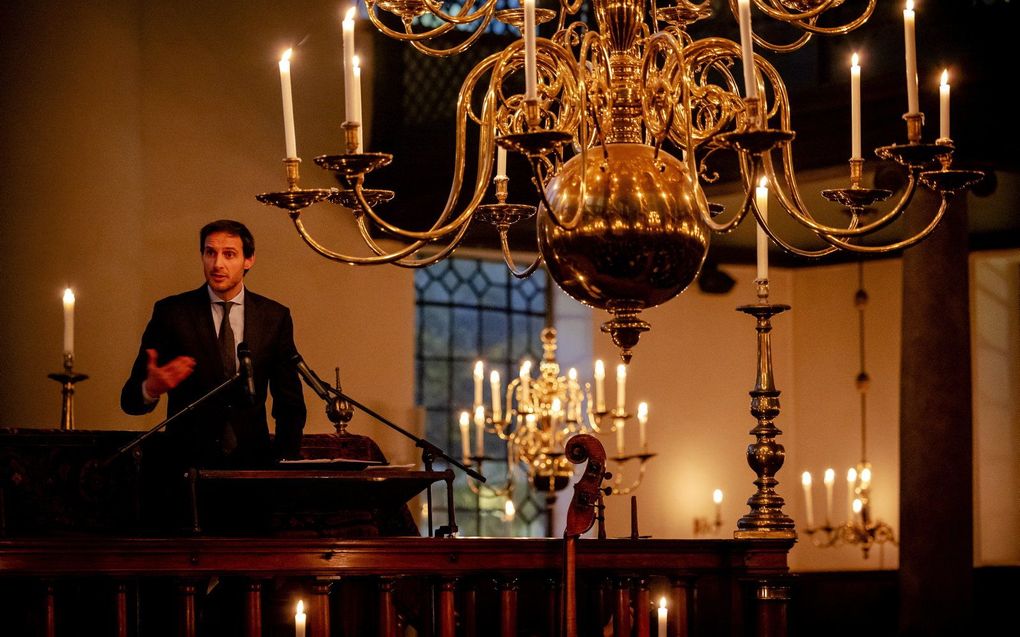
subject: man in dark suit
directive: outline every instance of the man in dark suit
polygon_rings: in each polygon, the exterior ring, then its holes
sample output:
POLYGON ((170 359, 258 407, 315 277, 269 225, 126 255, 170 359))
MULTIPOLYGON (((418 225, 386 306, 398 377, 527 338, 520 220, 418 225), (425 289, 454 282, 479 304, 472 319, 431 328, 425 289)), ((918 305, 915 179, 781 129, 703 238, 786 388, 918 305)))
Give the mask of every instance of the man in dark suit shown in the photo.
POLYGON ((133 415, 149 413, 156 407, 162 394, 168 394, 167 415, 172 416, 235 374, 240 369, 236 346, 244 341, 251 353, 254 398, 247 395, 244 382, 239 382, 167 427, 176 460, 187 466, 243 468, 263 467, 278 459, 298 457, 306 413, 300 381, 291 360, 296 351, 293 339, 293 325, 289 310, 283 305, 245 289, 242 279, 255 262, 254 240, 249 230, 239 222, 223 219, 204 226, 199 235, 206 286, 158 301, 143 335, 140 349, 121 395, 122 410, 133 415), (266 413, 267 385, 273 396, 272 414, 276 424, 274 444, 270 442, 266 413))

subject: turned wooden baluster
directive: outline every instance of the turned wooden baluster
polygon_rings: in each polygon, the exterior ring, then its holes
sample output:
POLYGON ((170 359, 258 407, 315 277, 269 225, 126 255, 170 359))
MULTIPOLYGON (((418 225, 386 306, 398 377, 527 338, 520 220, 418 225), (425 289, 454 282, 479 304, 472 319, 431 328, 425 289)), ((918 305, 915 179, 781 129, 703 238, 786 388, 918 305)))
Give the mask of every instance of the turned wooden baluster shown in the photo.
POLYGON ((613 633, 614 637, 631 637, 631 609, 630 582, 628 578, 624 577, 616 578, 614 585, 615 591, 614 619, 613 622, 614 629, 613 633))
POLYGON ((332 583, 327 581, 317 581, 312 585, 311 622, 311 627, 312 637, 330 637, 331 632, 330 619, 330 605, 329 594, 331 589, 332 583))
POLYGON ((478 637, 477 624, 477 593, 474 582, 469 582, 467 587, 462 590, 462 597, 463 609, 461 614, 462 618, 462 630, 465 637, 478 637))
POLYGON ((396 582, 395 578, 380 578, 379 583, 379 610, 378 633, 379 637, 396 637, 396 632, 397 620, 394 602, 394 593, 396 582))
POLYGON ((690 583, 688 579, 684 578, 674 578, 671 583, 672 587, 672 607, 670 610, 670 623, 672 627, 672 637, 688 637, 689 633, 688 624, 688 615, 689 611, 688 596, 690 588, 690 583))
POLYGON ((178 584, 178 589, 180 601, 179 634, 182 637, 196 637, 196 612, 195 599, 196 587, 193 582, 182 582, 178 584))
POLYGON ((500 608, 501 626, 500 637, 516 637, 517 633, 517 602, 518 582, 515 577, 507 577, 500 582, 500 608))
POLYGON ((128 585, 122 582, 115 583, 115 619, 116 623, 115 632, 116 637, 128 637, 127 597, 128 585))
POLYGON ((757 637, 785 637, 787 633, 787 608, 790 596, 788 587, 762 581, 756 588, 757 607, 756 612, 757 619, 756 633, 757 637))
POLYGON ((55 589, 52 582, 47 582, 44 584, 45 588, 44 601, 45 633, 46 637, 55 637, 56 633, 55 589))
POLYGON ((650 637, 649 616, 651 606, 650 602, 649 579, 642 577, 637 580, 637 593, 635 603, 635 624, 637 637, 650 637))
POLYGON ((440 584, 439 603, 439 637, 455 637, 456 620, 455 613, 455 603, 456 579, 443 579, 440 584))
POLYGON ((261 601, 262 583, 258 580, 253 579, 246 582, 245 593, 245 616, 244 633, 245 637, 262 637, 262 606, 261 601))

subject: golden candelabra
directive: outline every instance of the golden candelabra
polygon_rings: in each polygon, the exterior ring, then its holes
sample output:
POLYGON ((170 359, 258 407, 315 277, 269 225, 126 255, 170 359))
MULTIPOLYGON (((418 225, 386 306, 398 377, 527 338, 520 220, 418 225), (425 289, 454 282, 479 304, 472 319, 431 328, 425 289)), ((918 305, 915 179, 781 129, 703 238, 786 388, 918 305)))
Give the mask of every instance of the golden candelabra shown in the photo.
POLYGON ((869 298, 864 286, 863 262, 858 262, 858 278, 859 286, 854 297, 854 304, 858 314, 860 371, 855 380, 855 384, 860 400, 861 438, 861 461, 854 467, 849 469, 847 475, 848 506, 846 522, 832 524, 832 507, 835 473, 831 468, 826 470, 823 480, 826 490, 826 509, 824 524, 816 527, 813 523, 811 493, 811 475, 807 472, 802 473, 802 480, 808 512, 806 532, 815 546, 828 547, 843 545, 860 545, 864 558, 868 557, 870 548, 875 544, 890 543, 896 546, 897 542, 894 530, 890 525, 872 518, 870 503, 870 488, 872 480, 872 468, 867 459, 866 442, 867 391, 870 385, 870 378, 865 365, 865 333, 864 312, 869 298))
POLYGON ((608 436, 615 433, 617 454, 608 458, 614 467, 609 485, 612 494, 626 495, 638 488, 645 474, 646 463, 656 454, 648 452, 646 433, 648 405, 640 402, 635 415, 625 408, 625 393, 620 384, 625 382, 626 369, 617 370, 617 407, 611 410, 606 407, 603 367, 596 362, 595 385, 580 382, 575 368, 563 376, 556 356, 557 344, 555 328, 547 327, 541 333, 543 352, 537 377, 533 377, 531 361, 525 361, 518 376, 508 381, 504 394, 497 371, 490 375, 490 406, 484 403, 484 366, 480 360, 475 365, 474 374, 475 387, 473 412, 461 412, 459 421, 463 461, 478 465, 492 461, 506 463, 506 480, 501 484, 479 484, 469 479, 469 484, 475 493, 493 497, 512 497, 515 482, 521 468, 525 471, 528 483, 539 494, 554 494, 567 486, 574 473, 574 466, 564 454, 565 444, 571 436, 581 433, 608 436), (505 459, 485 456, 484 435, 495 435, 507 445, 505 459), (639 451, 626 453, 624 435, 628 424, 636 419, 639 429, 639 451), (633 476, 625 472, 626 467, 635 463, 637 474, 633 476))
MULTIPOLYGON (((865 0, 857 17, 838 25, 827 11, 853 0, 730 0, 729 7, 741 26, 741 43, 720 37, 693 38, 687 27, 711 14, 709 5, 680 0, 661 8, 644 0, 592 0, 597 31, 575 17, 582 0, 561 0, 556 11, 534 9, 534 0, 523 0, 522 9, 496 11, 496 0, 460 5, 455 13, 434 0, 366 0, 368 16, 378 31, 435 57, 455 55, 473 45, 493 19, 516 27, 524 36, 474 65, 461 84, 454 115, 456 144, 453 175, 447 200, 426 231, 411 231, 388 222, 376 209, 393 197, 392 191, 366 188, 367 176, 393 159, 390 153, 364 151, 358 139, 360 105, 345 121, 346 153, 316 157, 316 164, 336 174, 340 188, 328 190, 300 188, 295 157, 286 159, 288 190, 257 195, 260 201, 286 210, 303 242, 326 259, 349 264, 425 267, 451 255, 476 217, 495 225, 507 265, 515 276, 525 277, 544 263, 552 279, 572 298, 612 315, 602 326, 628 363, 641 334, 651 326, 638 315, 679 295, 698 275, 707 255, 711 233, 730 233, 751 214, 767 238, 791 254, 816 259, 840 250, 875 254, 903 250, 927 238, 939 223, 951 199, 980 180, 982 173, 952 167, 954 144, 947 134, 930 143, 922 140, 923 115, 917 107, 912 5, 908 2, 911 36, 907 43, 908 106, 905 142, 876 148, 878 158, 894 161, 908 172, 903 195, 866 223, 862 214, 891 197, 892 192, 863 186, 863 155, 851 154, 848 187, 822 191, 822 197, 848 210, 848 222, 831 226, 807 208, 794 173, 791 103, 781 74, 754 47, 778 53, 797 51, 815 35, 840 36, 860 28, 872 16, 877 0, 865 0), (328 248, 312 237, 300 218, 304 209, 324 199, 350 209, 367 253, 361 256, 328 248), (506 203, 505 185, 493 169, 497 147, 517 153, 528 163, 536 189, 537 205, 506 203), (902 217, 922 184, 941 198, 927 225, 914 235, 884 243, 864 243, 902 217), (717 180, 716 156, 736 158, 744 197, 738 208, 727 214, 706 199, 702 185, 717 180), (755 188, 764 177, 783 211, 817 239, 815 246, 799 246, 781 237, 756 201, 755 188), (522 270, 515 266, 508 243, 509 227, 535 216, 538 257, 522 270), (782 22, 800 34, 793 43, 769 43, 752 29, 753 18, 782 22), (468 157, 469 126, 477 128, 477 156, 468 157), (380 244, 376 235, 405 240, 391 251, 380 244), (497 203, 484 203, 491 184, 496 184, 497 203), (473 184, 467 189, 467 164, 474 164, 473 184), (743 70, 743 92, 733 69, 743 70), (539 25, 551 36, 537 38, 539 25)), ((740 519, 738 536, 793 536, 793 522, 782 513, 774 475, 784 457, 772 420, 778 413, 778 394, 764 368, 772 316, 788 308, 767 303, 767 275, 758 278, 760 303, 739 308, 756 318, 759 341, 759 382, 752 394, 752 412, 758 421, 747 459, 759 476, 750 514, 740 519)), ((554 476, 560 461, 547 456, 554 476)))

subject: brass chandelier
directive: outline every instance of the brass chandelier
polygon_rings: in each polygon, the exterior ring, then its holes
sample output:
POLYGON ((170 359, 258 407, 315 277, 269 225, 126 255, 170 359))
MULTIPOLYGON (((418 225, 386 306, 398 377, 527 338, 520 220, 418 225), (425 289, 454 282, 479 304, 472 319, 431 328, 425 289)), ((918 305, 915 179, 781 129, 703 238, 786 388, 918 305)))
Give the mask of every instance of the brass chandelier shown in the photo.
MULTIPOLYGON (((951 168, 954 147, 948 131, 948 84, 941 132, 934 144, 922 140, 923 115, 917 105, 917 74, 913 35, 914 13, 910 0, 904 13, 908 99, 906 143, 883 146, 875 154, 905 167, 908 180, 901 198, 867 222, 862 214, 893 194, 862 185, 863 156, 859 147, 859 90, 854 96, 853 147, 847 187, 823 191, 822 196, 849 211, 844 225, 825 224, 805 205, 794 175, 791 106, 783 79, 771 62, 752 52, 755 47, 783 53, 800 49, 814 35, 843 35, 864 25, 873 13, 877 0, 864 1, 856 18, 841 24, 826 24, 830 10, 852 0, 730 0, 729 7, 741 26, 741 43, 720 37, 692 38, 687 27, 711 14, 709 5, 680 0, 668 7, 641 0, 592 0, 598 31, 575 19, 582 0, 560 0, 556 10, 534 8, 534 0, 523 0, 522 8, 496 10, 496 0, 468 1, 456 10, 440 0, 366 0, 369 19, 380 32, 433 56, 454 56, 471 46, 493 19, 517 27, 524 37, 482 60, 465 76, 456 105, 456 155, 448 199, 427 230, 413 231, 392 225, 378 211, 395 193, 365 185, 371 172, 393 159, 387 152, 366 152, 359 141, 360 104, 348 102, 344 154, 316 156, 316 164, 337 174, 339 189, 301 189, 291 119, 288 130, 287 191, 259 194, 258 200, 287 210, 300 237, 317 253, 330 260, 356 265, 391 264, 423 268, 452 254, 474 218, 493 224, 499 236, 505 261, 515 276, 526 277, 543 263, 556 283, 574 299, 612 315, 603 325, 627 362, 642 332, 651 327, 638 314, 677 296, 696 278, 705 259, 712 233, 730 233, 751 213, 764 236, 791 254, 814 258, 840 250, 867 253, 898 251, 925 239, 939 223, 951 197, 968 189, 982 174, 951 168), (368 254, 360 256, 327 248, 311 236, 300 218, 305 208, 324 199, 350 209, 368 254), (921 183, 942 198, 928 225, 915 235, 877 245, 862 241, 902 217, 921 183), (745 195, 739 208, 726 214, 707 200, 701 186, 716 179, 715 154, 736 156, 745 195), (799 247, 779 235, 755 199, 755 189, 764 179, 783 212, 820 240, 818 247, 799 247), (507 202, 507 181, 497 149, 517 152, 527 160, 536 186, 537 205, 507 202), (510 226, 535 217, 539 257, 526 266, 515 263, 507 240, 510 226), (801 34, 792 43, 769 43, 752 30, 752 2, 755 20, 782 21, 801 34), (381 235, 404 240, 403 246, 389 251, 378 242, 381 235), (467 148, 468 127, 478 128, 478 144, 473 157, 467 148), (475 166, 472 185, 464 179, 469 161, 475 166), (495 201, 485 202, 490 184, 495 183, 495 201), (543 24, 550 37, 536 37, 537 26, 543 24), (743 93, 733 70, 743 69, 743 93)), ((768 299, 767 266, 757 278, 759 298, 768 299)), ((284 89, 285 115, 290 95, 288 79, 284 89)), ((345 19, 345 56, 354 55, 348 43, 345 19)), ((357 84, 347 86, 347 95, 360 94, 357 84)))
POLYGON ((847 503, 846 522, 833 524, 833 489, 835 481, 835 471, 829 467, 822 478, 826 492, 826 510, 823 525, 814 524, 811 487, 812 481, 810 473, 805 471, 802 476, 806 507, 806 527, 804 531, 816 547, 831 547, 843 545, 860 545, 865 559, 873 545, 886 543, 897 544, 894 530, 889 524, 873 518, 871 513, 870 490, 872 479, 872 465, 867 459, 867 393, 870 386, 870 377, 866 370, 865 359, 865 334, 864 313, 869 298, 864 286, 863 261, 858 263, 858 278, 859 286, 854 297, 854 304, 858 314, 860 371, 855 379, 855 386, 859 394, 861 431, 861 461, 847 471, 847 503))
POLYGON ((486 406, 484 399, 484 367, 481 361, 476 362, 473 372, 474 386, 474 402, 472 412, 462 411, 459 421, 463 461, 480 467, 487 461, 505 462, 505 482, 496 486, 469 481, 472 491, 491 497, 512 497, 515 479, 523 467, 528 482, 537 494, 546 494, 547 498, 566 487, 574 474, 574 466, 564 453, 567 439, 577 434, 616 435, 616 454, 607 457, 613 464, 610 486, 612 495, 626 495, 638 488, 645 473, 645 463, 656 455, 648 452, 646 430, 648 419, 648 404, 639 403, 635 414, 626 407, 626 366, 618 366, 616 382, 616 407, 608 409, 605 390, 605 370, 601 360, 595 362, 594 383, 581 383, 576 369, 572 368, 564 375, 556 356, 557 344, 555 328, 547 327, 541 333, 543 356, 539 363, 537 376, 533 376, 531 360, 523 362, 518 376, 507 383, 504 391, 497 371, 490 374, 490 407, 486 406), (506 444, 506 455, 498 458, 485 456, 485 434, 495 435, 506 444), (624 440, 626 427, 636 419, 639 430, 639 451, 627 453, 624 440), (637 464, 637 476, 625 473, 626 466, 637 464))

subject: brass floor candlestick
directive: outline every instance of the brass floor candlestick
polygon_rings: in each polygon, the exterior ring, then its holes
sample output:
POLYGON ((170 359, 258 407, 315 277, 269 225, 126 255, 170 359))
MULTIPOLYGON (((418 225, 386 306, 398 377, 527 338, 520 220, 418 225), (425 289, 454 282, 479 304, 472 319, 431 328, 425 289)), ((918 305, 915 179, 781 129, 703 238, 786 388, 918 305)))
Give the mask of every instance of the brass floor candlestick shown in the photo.
POLYGON ((779 392, 775 387, 772 366, 770 332, 772 328, 770 318, 791 308, 787 305, 768 303, 768 281, 758 281, 759 303, 737 307, 739 311, 755 317, 757 337, 757 376, 755 388, 751 392, 751 414, 757 419, 757 424, 750 432, 757 440, 746 449, 748 463, 758 476, 754 482, 758 491, 747 500, 750 511, 738 520, 738 527, 734 534, 735 539, 760 538, 797 538, 793 520, 782 512, 784 501, 774 490, 778 483, 775 476, 785 461, 785 448, 775 440, 781 432, 772 422, 780 414, 779 392))
POLYGON ((65 352, 64 357, 64 373, 51 373, 48 377, 62 384, 62 409, 60 429, 66 431, 75 430, 74 403, 75 384, 88 379, 88 375, 73 372, 73 355, 65 352))

